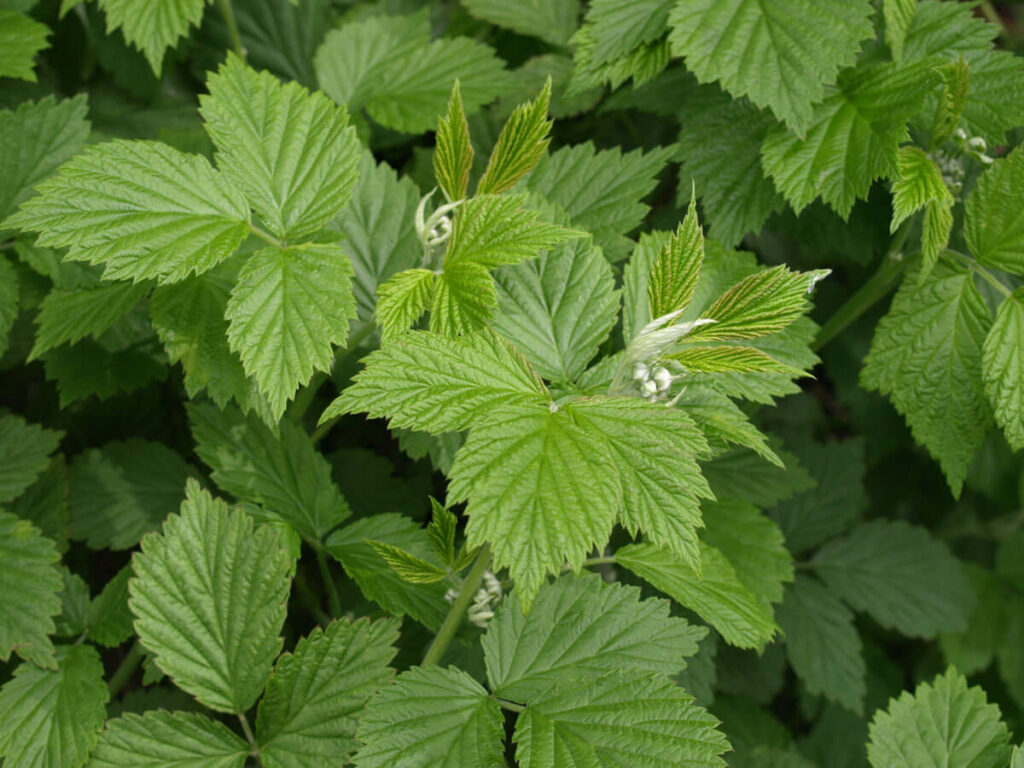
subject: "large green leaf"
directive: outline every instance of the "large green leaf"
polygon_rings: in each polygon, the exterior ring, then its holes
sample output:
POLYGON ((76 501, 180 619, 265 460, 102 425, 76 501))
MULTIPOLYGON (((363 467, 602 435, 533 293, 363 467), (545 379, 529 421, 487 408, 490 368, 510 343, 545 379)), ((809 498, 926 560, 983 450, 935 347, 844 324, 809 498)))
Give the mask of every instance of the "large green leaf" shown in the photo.
POLYGON ((985 339, 983 349, 982 368, 985 392, 993 408, 996 421, 1004 431, 1007 440, 1014 450, 1020 450, 1024 445, 1024 344, 1024 290, 1019 290, 1000 304, 993 325, 985 339))
POLYGON ((88 763, 88 768, 122 768, 129 765, 135 768, 165 768, 172 765, 181 768, 243 768, 252 747, 222 723, 214 721, 200 714, 188 712, 168 712, 162 708, 142 714, 127 713, 108 722, 88 763))
POLYGON ((105 281, 93 288, 73 289, 54 289, 44 299, 35 320, 38 329, 35 342, 28 359, 35 359, 51 348, 67 342, 74 343, 89 335, 97 339, 120 318, 129 311, 145 291, 145 286, 121 281, 105 281))
POLYGON ((579 7, 579 0, 522 0, 512 3, 501 0, 462 0, 462 4, 471 15, 495 25, 508 28, 522 34, 539 38, 554 45, 565 46, 578 25, 579 7))
POLYGON ((134 578, 129 582, 130 607, 136 618, 135 629, 143 646, 153 654, 156 665, 180 687, 214 710, 242 714, 257 700, 283 642, 279 634, 285 618, 293 562, 277 532, 267 526, 255 527, 249 515, 212 497, 191 480, 180 513, 169 517, 161 532, 144 537, 140 552, 133 557, 134 578))
POLYGON ((1021 211, 1024 199, 1024 151, 1016 150, 1007 157, 996 161, 991 168, 982 175, 967 201, 965 217, 965 234, 972 253, 983 264, 1018 274, 1024 274, 1024 215, 1021 211))
POLYGON ((54 632, 55 626, 52 617, 61 612, 61 604, 58 593, 63 587, 60 573, 54 566, 60 557, 52 541, 42 536, 30 522, 18 518, 11 513, 0 510, 0 589, 5 597, 0 603, 0 659, 6 661, 10 658, 12 650, 24 659, 42 667, 56 668, 54 648, 48 636, 54 632))

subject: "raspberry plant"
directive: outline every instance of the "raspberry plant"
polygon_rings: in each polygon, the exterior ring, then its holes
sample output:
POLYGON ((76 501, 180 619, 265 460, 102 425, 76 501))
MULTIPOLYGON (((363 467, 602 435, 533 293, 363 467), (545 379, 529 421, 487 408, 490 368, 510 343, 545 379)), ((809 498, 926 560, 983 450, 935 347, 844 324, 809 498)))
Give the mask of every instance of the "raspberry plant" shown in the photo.
POLYGON ((8 768, 412 766, 562 768, 709 766, 1021 768, 1024 712, 1024 578, 1020 564, 1024 423, 1024 154, 1016 145, 1024 119, 1023 14, 1009 5, 931 0, 501 0, 366 2, 330 0, 0 0, 0 757, 8 768))

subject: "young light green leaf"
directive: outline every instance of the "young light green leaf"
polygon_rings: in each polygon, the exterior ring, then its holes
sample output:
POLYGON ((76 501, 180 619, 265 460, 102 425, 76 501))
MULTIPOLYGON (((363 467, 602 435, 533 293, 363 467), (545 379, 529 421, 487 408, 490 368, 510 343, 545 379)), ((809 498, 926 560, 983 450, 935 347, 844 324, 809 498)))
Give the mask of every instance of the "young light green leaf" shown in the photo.
POLYGON ((914 19, 917 7, 917 0, 883 0, 882 8, 885 25, 885 39, 890 49, 894 61, 899 61, 903 58, 904 46, 907 33, 914 19))
POLYGON ((172 765, 190 768, 243 768, 251 750, 250 745, 223 724, 200 714, 188 712, 168 712, 162 708, 139 715, 129 712, 108 722, 88 763, 86 768, 119 768, 130 765, 136 768, 161 768, 172 765))
POLYGON ((443 581, 448 575, 446 570, 422 558, 417 557, 396 546, 367 538, 367 542, 404 582, 415 584, 428 584, 443 581))
POLYGON ((926 204, 922 228, 922 270, 918 280, 922 280, 927 276, 948 244, 951 234, 953 222, 952 200, 931 200, 926 204))
POLYGON ((391 427, 417 429, 436 434, 467 429, 470 424, 489 416, 496 407, 518 403, 539 405, 546 402, 544 387, 530 367, 508 344, 495 334, 485 333, 449 338, 428 332, 415 331, 404 335, 366 357, 366 366, 354 379, 354 383, 326 409, 320 422, 344 413, 365 412, 371 418, 389 418, 391 427))
POLYGON ((45 471, 49 463, 49 457, 57 448, 64 434, 60 431, 50 430, 27 422, 19 416, 6 414, 0 416, 0 505, 13 500, 32 484, 39 475, 45 471))
POLYGON ((578 24, 580 0, 521 0, 515 3, 509 3, 502 0, 462 0, 462 4, 470 15, 493 24, 513 30, 521 34, 538 38, 556 46, 566 46, 578 24))
POLYGON ((471 261, 462 261, 447 267, 437 275, 431 304, 428 328, 430 332, 451 338, 480 331, 487 327, 497 302, 496 289, 491 274, 485 266, 471 261))
POLYGON ((777 618, 785 637, 787 655, 795 672, 810 693, 820 694, 858 714, 862 712, 866 686, 866 665, 862 654, 860 637, 853 623, 853 614, 817 580, 803 575, 798 575, 794 583, 787 586, 784 600, 777 610, 777 618))
POLYGON ((1010 758, 1010 734, 1001 719, 998 705, 988 703, 984 691, 979 687, 968 687, 966 679, 951 668, 943 675, 938 676, 930 683, 921 683, 912 694, 905 692, 897 699, 890 700, 888 710, 876 712, 870 727, 868 758, 873 768, 924 768, 938 764, 961 766, 965 768, 1002 768, 1010 758))
POLYGON ((25 101, 15 110, 0 110, 0 143, 5 149, 0 159, 0 223, 31 195, 35 186, 78 152, 89 135, 88 106, 87 97, 83 94, 71 99, 58 101, 53 97, 47 97, 37 102, 25 101))
POLYGON ((200 97, 200 110, 217 151, 218 168, 245 192, 247 199, 269 230, 281 239, 296 240, 314 235, 339 211, 351 195, 356 182, 359 159, 359 147, 354 128, 348 127, 348 113, 321 93, 310 93, 296 82, 285 85, 268 72, 255 72, 233 53, 207 81, 209 94, 200 97))
POLYGON ((413 768, 489 768, 501 764, 503 748, 503 718, 499 705, 478 682, 458 668, 414 667, 398 676, 393 684, 385 688, 373 699, 359 723, 358 738, 363 744, 353 761, 356 768, 382 768, 399 764, 413 768))
POLYGON ((861 374, 862 385, 889 397, 898 411, 904 415, 915 439, 926 447, 942 467, 954 496, 959 496, 968 466, 992 419, 990 407, 984 396, 982 370, 982 346, 992 321, 988 310, 974 283, 970 273, 940 262, 926 280, 919 284, 913 274, 907 277, 894 299, 889 312, 879 323, 861 374))
POLYGON ((982 175, 967 201, 965 215, 965 235, 972 254, 983 264, 1017 274, 1024 274, 1024 214, 1021 209, 1022 196, 1024 187, 1024 151, 1018 149, 1005 158, 998 160, 982 175))
POLYGON ((499 194, 511 188, 538 163, 549 145, 552 122, 548 117, 551 94, 551 79, 549 76, 544 87, 534 100, 516 107, 504 125, 489 159, 487 167, 477 186, 476 195, 499 194))
POLYGON ((910 526, 900 521, 877 520, 858 526, 846 538, 832 541, 815 554, 812 563, 831 591, 855 609, 867 612, 884 627, 896 629, 904 635, 931 638, 944 631, 964 630, 974 604, 974 594, 958 561, 943 543, 931 537, 925 529, 910 526))
POLYGON ((253 254, 241 269, 226 308, 229 345, 240 357, 247 374, 255 379, 259 391, 267 400, 274 418, 278 419, 299 387, 309 381, 315 370, 329 371, 333 362, 333 346, 347 344, 350 320, 356 316, 351 284, 353 270, 350 260, 340 248, 334 245, 307 244, 288 248, 269 247, 253 254))
POLYGON ((126 565, 117 573, 91 601, 88 608, 88 637, 91 641, 107 647, 116 647, 133 635, 132 616, 128 608, 128 582, 132 574, 131 565, 126 565))
POLYGON ((943 180, 941 171, 933 159, 920 149, 910 146, 900 148, 897 160, 897 177, 893 183, 893 215, 889 230, 894 233, 906 219, 932 201, 952 201, 952 195, 943 180))
POLYGON ((557 683, 583 682, 619 670, 632 674, 646 672, 673 675, 686 666, 686 658, 697 653, 697 643, 708 630, 688 624, 685 620, 669 616, 669 602, 657 599, 641 600, 639 589, 618 584, 605 585, 597 574, 585 574, 579 577, 562 577, 541 589, 528 615, 524 615, 515 593, 502 605, 482 641, 489 683, 496 695, 513 701, 530 702, 557 683))
POLYGON ((386 343, 408 330, 417 322, 431 304, 436 288, 437 276, 433 271, 425 269, 410 269, 397 273, 377 287, 377 303, 373 314, 380 328, 382 342, 386 343))
POLYGON ((122 281, 110 282, 106 281, 93 288, 68 290, 56 288, 49 293, 41 304, 35 321, 38 328, 35 343, 27 360, 34 360, 51 348, 67 342, 74 343, 89 335, 97 339, 122 316, 127 313, 146 290, 146 285, 122 281))
POLYGON ((473 163, 474 153, 469 134, 469 130, 463 109, 458 79, 456 80, 448 104, 448 112, 439 122, 436 135, 433 162, 434 173, 440 187, 450 203, 465 198, 467 191, 470 171, 473 163))
POLYGON ((581 685, 577 683, 556 686, 532 702, 518 718, 514 735, 517 761, 524 768, 560 768, 567 765, 586 766, 614 765, 629 768, 666 767, 722 768, 726 764, 720 756, 729 749, 728 741, 717 728, 717 719, 693 703, 692 697, 666 678, 651 674, 632 675, 616 672, 581 685))
POLYGON ((649 543, 628 545, 616 551, 616 561, 698 615, 716 629, 729 644, 742 648, 761 649, 772 639, 777 629, 769 606, 743 584, 732 565, 719 550, 702 542, 700 548, 701 559, 699 572, 668 550, 660 549, 649 543))
POLYGON ((621 507, 622 491, 611 449, 590 430, 582 428, 568 409, 552 410, 542 403, 517 405, 503 405, 491 412, 490 419, 471 430, 465 445, 457 455, 450 474, 448 504, 467 501, 467 546, 474 547, 491 544, 496 568, 508 567, 524 608, 528 610, 547 575, 560 573, 565 563, 576 569, 594 547, 606 544, 616 515, 621 507))
POLYGON ((184 497, 183 490, 187 478, 196 472, 176 451, 160 443, 133 438, 128 440, 108 443, 100 448, 91 448, 76 456, 70 467, 70 487, 71 539, 86 541, 91 549, 126 549, 134 547, 144 534, 157 529, 169 515, 177 511, 184 497))
POLYGON ((389 681, 393 673, 389 665, 395 653, 393 645, 398 639, 398 622, 392 619, 351 621, 338 618, 324 629, 316 628, 298 643, 294 652, 281 655, 268 681, 256 722, 256 732, 260 747, 260 759, 267 768, 316 768, 334 761, 346 761, 357 748, 356 733, 357 719, 372 696, 389 681))
MULTIPOLYGON (((942 89, 933 123, 931 142, 933 146, 939 146, 949 139, 961 120, 970 92, 970 63, 962 58, 954 62, 949 62, 936 69, 942 79, 942 89)), ((898 0, 903 3, 908 0, 898 0)))
POLYGON ((429 538, 434 552, 443 564, 450 567, 455 564, 455 539, 457 528, 457 519, 454 513, 431 496, 430 499, 432 511, 431 520, 426 529, 429 538))
POLYGON ((1004 431, 1007 441, 1014 450, 1020 450, 1024 445, 1024 351, 1024 289, 1020 289, 1001 303, 997 311, 995 320, 985 339, 983 348, 982 369, 985 392, 993 408, 996 422, 1004 431))
POLYGON ((283 642, 279 634, 285 618, 293 561, 276 532, 268 526, 254 527, 252 519, 240 509, 230 509, 190 479, 180 514, 170 515, 161 532, 147 535, 132 562, 135 577, 129 582, 130 604, 140 642, 153 654, 157 666, 180 687, 213 710, 243 714, 257 700, 283 642))
POLYGON ((840 69, 853 63, 863 41, 872 35, 871 4, 865 0, 836 0, 826 3, 817 3, 810 0, 788 0, 766 4, 756 0, 693 0, 676 4, 669 17, 670 33, 669 38, 674 55, 685 58, 688 69, 702 82, 717 80, 725 90, 737 97, 747 96, 760 107, 768 107, 795 132, 801 134, 813 124, 813 105, 823 99, 826 85, 834 83, 840 69))
POLYGON ((697 284, 704 255, 704 237, 698 220, 695 191, 691 198, 686 216, 670 239, 660 250, 652 266, 648 283, 648 294, 651 318, 656 318, 686 309, 691 301, 697 284))
POLYGON ((307 539, 318 541, 352 513, 332 480, 330 466, 313 445, 302 426, 287 421, 281 422, 277 436, 254 414, 244 415, 234 408, 219 410, 208 404, 192 404, 188 409, 197 454, 212 470, 212 478, 222 490, 260 506, 261 512, 270 519, 287 523, 307 539))
POLYGON ((106 715, 106 704, 110 695, 105 682, 103 665, 96 650, 88 644, 58 647, 56 665, 53 670, 39 668, 27 663, 19 665, 0 691, 0 754, 9 768, 63 768, 82 765, 94 745, 106 715))
POLYGON ((36 76, 34 70, 36 56, 39 51, 49 47, 48 39, 52 31, 45 25, 25 14, 9 10, 0 9, 0 77, 18 78, 36 83, 36 76))
POLYGON ((56 175, 37 186, 38 195, 30 198, 4 225, 40 233, 38 244, 57 248, 68 247, 67 259, 105 265, 104 276, 109 279, 155 279, 162 283, 178 282, 193 273, 204 273, 231 255, 249 233, 249 208, 243 196, 202 156, 185 154, 159 142, 115 140, 88 148, 63 165, 56 175))
POLYGON ((106 15, 108 33, 121 28, 126 41, 144 54, 154 73, 159 77, 166 50, 178 43, 179 39, 186 35, 192 26, 199 26, 205 7, 210 0, 100 0, 106 15))
POLYGON ((680 363, 688 371, 696 373, 784 373, 796 376, 802 375, 802 371, 783 364, 756 348, 736 346, 692 346, 665 356, 680 363))
POLYGON ((10 658, 12 650, 22 658, 41 667, 56 669, 54 648, 48 636, 56 630, 52 617, 61 612, 61 601, 57 594, 62 588, 62 576, 54 566, 59 559, 59 555, 52 541, 46 538, 27 520, 22 520, 8 512, 0 510, 0 587, 5 597, 0 603, 0 660, 6 661, 10 658))

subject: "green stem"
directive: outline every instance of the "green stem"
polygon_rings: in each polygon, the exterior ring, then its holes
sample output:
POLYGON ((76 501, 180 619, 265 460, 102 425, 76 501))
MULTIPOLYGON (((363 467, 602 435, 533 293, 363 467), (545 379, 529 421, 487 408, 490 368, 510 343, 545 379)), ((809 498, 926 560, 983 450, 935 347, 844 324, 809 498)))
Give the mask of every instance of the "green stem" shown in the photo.
POLYGON ((255 225, 250 224, 250 233, 279 248, 284 248, 285 246, 284 242, 278 239, 255 225))
POLYGON ((492 557, 489 547, 484 545, 477 556, 444 621, 422 660, 422 666, 438 664, 461 626, 466 612, 476 592, 479 588, 492 557))
POLYGON ((492 696, 493 699, 498 703, 501 708, 518 713, 525 711, 526 707, 522 705, 498 697, 492 696))
POLYGON ((990 272, 971 257, 966 254, 948 248, 944 253, 976 273, 992 286, 1007 299, 1012 295, 1012 291, 1000 281, 990 272))
POLYGON ((4 250, 13 249, 15 246, 16 242, 15 240, 11 240, 0 244, 0 251, 4 250))
POLYGON ((220 10, 226 24, 231 44, 234 50, 243 61, 246 61, 246 54, 235 18, 231 2, 231 0, 219 0, 220 10))
POLYGON ((342 611, 340 597, 332 575, 330 571, 329 564, 325 550, 321 548, 315 549, 318 566, 324 586, 327 592, 328 600, 329 613, 332 618, 340 616, 342 611))
POLYGON ((109 680, 108 687, 111 697, 116 696, 127 683, 138 667, 142 660, 144 655, 142 647, 137 639, 131 647, 109 680))
POLYGON ((1006 40, 1012 40, 1012 36, 995 8, 989 0, 982 0, 978 7, 987 21, 998 26, 999 30, 999 36, 1006 40))
POLYGON ((244 713, 239 713, 238 718, 242 728, 243 733, 246 739, 252 747, 251 755, 256 761, 257 765, 262 766, 259 756, 259 748, 258 743, 253 733, 246 717, 244 713))
POLYGON ((313 590, 305 576, 301 570, 297 570, 294 582, 299 598, 303 605, 314 617, 319 624, 325 627, 330 623, 331 619, 322 609, 316 596, 313 590))

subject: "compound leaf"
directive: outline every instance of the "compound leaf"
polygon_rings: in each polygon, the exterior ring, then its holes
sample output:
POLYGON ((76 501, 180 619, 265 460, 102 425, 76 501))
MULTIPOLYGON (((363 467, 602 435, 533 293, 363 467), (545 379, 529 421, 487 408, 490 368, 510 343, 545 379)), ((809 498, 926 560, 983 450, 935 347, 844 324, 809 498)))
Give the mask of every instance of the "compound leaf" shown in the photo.
POLYGON ((437 285, 437 276, 431 269, 410 269, 397 273, 377 287, 377 302, 374 312, 374 317, 380 327, 382 343, 386 343, 408 330, 418 321, 431 305, 437 285))

